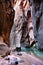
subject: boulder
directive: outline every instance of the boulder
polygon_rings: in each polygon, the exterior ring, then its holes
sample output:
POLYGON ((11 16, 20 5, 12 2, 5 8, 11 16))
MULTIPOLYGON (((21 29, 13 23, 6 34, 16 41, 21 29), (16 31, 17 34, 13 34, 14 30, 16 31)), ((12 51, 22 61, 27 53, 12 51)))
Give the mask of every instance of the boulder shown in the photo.
POLYGON ((4 42, 0 42, 0 54, 3 58, 4 57, 10 54, 10 49, 4 42))

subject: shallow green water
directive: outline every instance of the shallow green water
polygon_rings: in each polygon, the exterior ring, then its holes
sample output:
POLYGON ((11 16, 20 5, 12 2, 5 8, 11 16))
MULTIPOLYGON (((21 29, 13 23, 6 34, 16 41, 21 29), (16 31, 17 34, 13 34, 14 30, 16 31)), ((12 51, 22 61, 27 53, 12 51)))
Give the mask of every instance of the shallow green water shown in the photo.
POLYGON ((32 56, 32 54, 37 57, 43 60, 43 51, 40 51, 35 48, 26 48, 22 47, 22 51, 26 51, 24 52, 31 54, 32 56))

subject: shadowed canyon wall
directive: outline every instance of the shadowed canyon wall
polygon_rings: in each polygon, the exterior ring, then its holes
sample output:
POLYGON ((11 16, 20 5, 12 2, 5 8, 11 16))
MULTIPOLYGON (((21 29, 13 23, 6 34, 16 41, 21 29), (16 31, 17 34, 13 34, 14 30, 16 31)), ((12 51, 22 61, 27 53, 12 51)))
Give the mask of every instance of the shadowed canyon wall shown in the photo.
POLYGON ((14 14, 14 10, 12 9, 12 5, 10 0, 5 1, 7 0, 0 0, 0 36, 3 37, 3 41, 9 45, 9 36, 10 32, 13 22, 14 14))
MULTIPOLYGON (((14 0, 0 0, 0 36, 3 37, 4 42, 8 44, 9 46, 9 37, 12 26, 14 21, 13 22, 14 18, 14 15, 15 13, 13 9, 13 5, 14 1, 13 3, 14 0)), ((30 4, 32 8, 31 12, 32 20, 34 28, 34 34, 35 38, 38 42, 37 41, 37 45, 39 48, 43 48, 43 36, 42 38, 43 34, 43 0, 38 0, 40 1, 36 0, 30 0, 30 4)), ((25 7, 24 5, 24 10, 26 10, 25 7)), ((15 4, 16 2, 16 0, 15 0, 15 4)), ((26 1, 26 3, 25 6, 27 3, 26 1)), ((26 11, 24 12, 26 13, 26 11)), ((27 9, 28 11, 28 8, 27 9)), ((25 14, 25 15, 26 15, 27 14, 25 14)))
POLYGON ((32 20, 34 27, 34 35, 37 41, 37 45, 36 43, 38 49, 43 49, 43 0, 38 0, 40 1, 36 0, 30 0, 30 2, 32 5, 32 20))

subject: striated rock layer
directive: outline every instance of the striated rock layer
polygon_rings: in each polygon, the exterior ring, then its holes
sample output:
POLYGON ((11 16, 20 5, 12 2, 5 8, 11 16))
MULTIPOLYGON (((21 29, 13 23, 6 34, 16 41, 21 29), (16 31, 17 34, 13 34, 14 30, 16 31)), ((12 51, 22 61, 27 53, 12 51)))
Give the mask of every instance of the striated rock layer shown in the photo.
POLYGON ((16 43, 18 47, 19 46, 20 48, 20 42, 25 43, 27 43, 29 45, 32 43, 29 41, 33 40, 32 41, 34 40, 34 36, 35 38, 38 42, 37 41, 36 45, 38 49, 43 49, 43 0, 38 0, 40 1, 36 0, 28 0, 30 1, 26 0, 22 1, 24 0, 0 0, 0 36, 3 37, 3 41, 8 44, 8 45, 11 44, 16 43), (9 37, 10 39, 10 43, 9 43, 9 37), (29 27, 30 25, 30 29, 29 27), (34 33, 33 31, 34 29, 34 33), (17 43, 18 41, 18 45, 17 43))
POLYGON ((38 49, 43 50, 43 0, 38 0, 40 1, 36 0, 31 0, 33 1, 30 0, 30 4, 32 4, 32 20, 34 28, 34 34, 37 41, 37 44, 36 45, 38 49))

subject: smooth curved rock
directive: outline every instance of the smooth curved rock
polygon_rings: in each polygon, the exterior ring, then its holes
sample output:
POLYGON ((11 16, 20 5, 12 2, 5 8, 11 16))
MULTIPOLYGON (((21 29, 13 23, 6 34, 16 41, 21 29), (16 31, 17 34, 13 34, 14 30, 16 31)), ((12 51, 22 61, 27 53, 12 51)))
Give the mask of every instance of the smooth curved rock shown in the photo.
POLYGON ((0 55, 3 57, 9 55, 11 51, 10 49, 5 43, 1 42, 0 43, 0 55))

